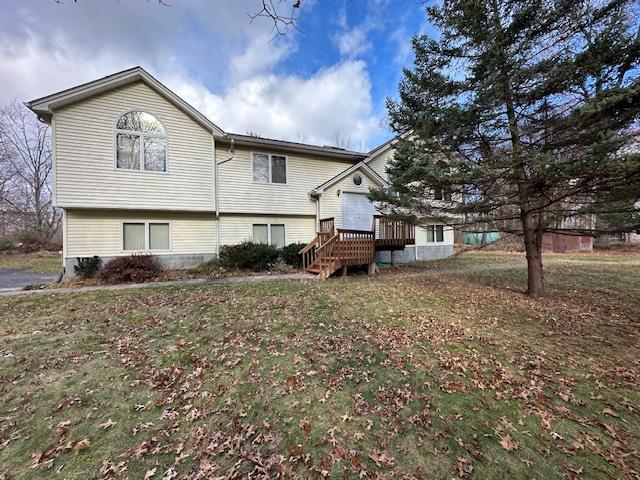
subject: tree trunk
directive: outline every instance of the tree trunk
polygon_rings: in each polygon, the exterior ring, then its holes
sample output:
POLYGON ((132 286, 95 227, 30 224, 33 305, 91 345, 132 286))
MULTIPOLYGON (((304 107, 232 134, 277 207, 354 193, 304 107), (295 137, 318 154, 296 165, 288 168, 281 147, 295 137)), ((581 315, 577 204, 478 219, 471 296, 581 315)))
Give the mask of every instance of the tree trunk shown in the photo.
POLYGON ((530 296, 536 298, 544 295, 544 284, 542 254, 542 238, 541 231, 537 231, 534 225, 533 218, 531 212, 523 215, 522 219, 525 249, 527 261, 528 287, 526 293, 530 296))

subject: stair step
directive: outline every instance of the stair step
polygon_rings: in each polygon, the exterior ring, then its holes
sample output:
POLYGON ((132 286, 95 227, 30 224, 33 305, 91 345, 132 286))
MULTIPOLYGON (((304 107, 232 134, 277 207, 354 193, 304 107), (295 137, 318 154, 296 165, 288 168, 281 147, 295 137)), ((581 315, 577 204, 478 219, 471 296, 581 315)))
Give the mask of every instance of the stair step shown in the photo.
POLYGON ((313 267, 310 267, 305 270, 310 273, 315 273, 317 274, 321 272, 321 269, 313 267))

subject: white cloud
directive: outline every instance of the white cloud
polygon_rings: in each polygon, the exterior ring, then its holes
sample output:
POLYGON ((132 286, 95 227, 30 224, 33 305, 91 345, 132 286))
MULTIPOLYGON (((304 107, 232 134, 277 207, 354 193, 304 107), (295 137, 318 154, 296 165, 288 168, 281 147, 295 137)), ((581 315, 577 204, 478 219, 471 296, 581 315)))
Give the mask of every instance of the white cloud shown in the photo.
POLYGON ((225 130, 239 133, 254 132, 262 136, 280 139, 298 140, 303 137, 306 142, 318 144, 333 144, 337 131, 350 141, 352 148, 368 149, 371 136, 377 132, 379 120, 372 115, 373 108, 370 93, 370 80, 363 61, 348 61, 320 71, 308 78, 291 75, 268 74, 256 76, 238 83, 221 95, 214 94, 201 84, 178 73, 165 81, 168 85, 225 130))
MULTIPOLYGON (((251 7, 243 2, 228 0, 213 10, 207 0, 193 0, 189 5, 172 2, 170 8, 158 7, 156 2, 65 2, 61 7, 54 2, 43 4, 35 0, 24 0, 17 9, 3 6, 0 0, 0 7, 9 14, 0 19, 0 105, 16 99, 20 101, 30 100, 140 64, 223 128, 240 133, 252 131, 265 136, 323 144, 333 143, 337 131, 350 140, 353 148, 365 148, 380 133, 379 122, 373 112, 370 80, 365 63, 345 54, 345 60, 304 76, 279 71, 280 63, 297 50, 296 35, 273 41, 269 22, 250 24, 246 13, 251 7)), ((345 40, 345 49, 355 53, 362 48, 345 40)))
POLYGON ((290 37, 275 39, 268 32, 254 37, 250 39, 246 48, 241 54, 233 56, 230 61, 232 77, 234 80, 246 78, 250 76, 271 71, 279 62, 295 51, 295 45, 290 37))
POLYGON ((359 57, 371 51, 373 47, 371 43, 367 38, 368 28, 364 24, 333 35, 333 41, 337 46, 341 55, 345 57, 352 58, 359 57))

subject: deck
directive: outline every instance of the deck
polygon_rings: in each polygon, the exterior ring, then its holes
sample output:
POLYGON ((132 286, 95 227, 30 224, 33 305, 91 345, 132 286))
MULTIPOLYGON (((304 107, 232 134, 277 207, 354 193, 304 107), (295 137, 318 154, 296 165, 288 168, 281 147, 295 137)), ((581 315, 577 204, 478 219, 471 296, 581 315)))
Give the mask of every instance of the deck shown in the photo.
POLYGON ((393 250, 402 249, 407 245, 415 244, 415 224, 408 220, 378 215, 374 217, 371 230, 335 229, 334 218, 321 219, 319 223, 320 229, 313 240, 299 252, 302 258, 303 267, 306 271, 318 274, 321 279, 325 279, 341 268, 344 276, 348 266, 361 265, 369 265, 369 272, 375 271, 375 252, 382 250, 393 250))

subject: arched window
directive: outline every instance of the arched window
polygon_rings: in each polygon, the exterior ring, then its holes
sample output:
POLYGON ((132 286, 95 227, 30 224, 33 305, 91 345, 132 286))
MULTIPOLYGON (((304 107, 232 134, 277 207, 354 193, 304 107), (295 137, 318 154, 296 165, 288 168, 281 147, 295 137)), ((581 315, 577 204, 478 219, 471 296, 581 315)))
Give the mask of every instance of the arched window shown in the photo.
POLYGON ((116 165, 117 169, 152 171, 166 172, 166 140, 165 131, 162 125, 153 115, 139 111, 124 113, 118 120, 116 127, 116 165))

